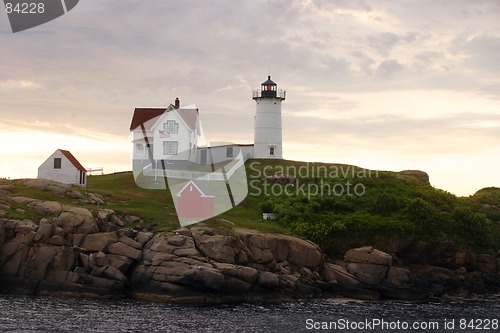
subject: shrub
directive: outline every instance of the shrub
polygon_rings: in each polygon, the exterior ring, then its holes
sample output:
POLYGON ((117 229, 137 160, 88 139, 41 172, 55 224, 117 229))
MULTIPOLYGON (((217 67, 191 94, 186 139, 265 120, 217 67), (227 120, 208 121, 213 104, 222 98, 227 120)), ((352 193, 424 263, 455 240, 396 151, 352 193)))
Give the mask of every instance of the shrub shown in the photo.
POLYGON ((482 214, 474 211, 468 207, 460 206, 455 208, 452 215, 456 225, 457 234, 466 242, 471 246, 477 249, 487 249, 493 245, 494 239, 494 229, 492 223, 482 214))

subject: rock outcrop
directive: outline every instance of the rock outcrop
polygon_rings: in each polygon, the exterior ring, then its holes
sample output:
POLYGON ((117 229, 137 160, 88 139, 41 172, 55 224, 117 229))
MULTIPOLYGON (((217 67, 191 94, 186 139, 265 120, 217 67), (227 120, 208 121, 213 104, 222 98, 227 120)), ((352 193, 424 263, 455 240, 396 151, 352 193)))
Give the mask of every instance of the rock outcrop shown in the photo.
POLYGON ((398 173, 397 172, 397 177, 403 179, 414 179, 428 185, 430 185, 429 175, 426 172, 418 170, 405 170, 398 173))
POLYGON ((465 251, 455 253, 452 259, 455 269, 425 265, 394 266, 393 256, 369 246, 348 250, 343 260, 328 264, 317 244, 287 235, 269 234, 247 229, 216 229, 199 225, 194 227, 156 233, 124 227, 125 223, 132 224, 140 221, 139 217, 128 215, 123 216, 112 210, 99 208, 101 198, 87 193, 81 195, 69 187, 42 181, 27 181, 27 185, 49 191, 68 198, 68 194, 79 203, 85 203, 85 207, 19 196, 9 196, 8 187, 3 186, 0 201, 0 256, 0 293, 45 294, 84 297, 131 297, 140 299, 190 303, 278 300, 339 296, 371 300, 383 298, 398 299, 422 299, 447 295, 469 296, 474 293, 492 293, 500 291, 500 254, 475 254, 465 251))
POLYGON ((272 235, 246 229, 226 230, 222 233, 208 227, 181 228, 175 231, 154 233, 135 230, 121 227, 124 220, 138 220, 132 216, 120 216, 111 210, 98 208, 91 211, 86 208, 62 204, 58 202, 16 197, 6 199, 3 209, 10 209, 9 202, 22 203, 27 210, 39 216, 40 220, 0 218, 0 291, 21 293, 67 295, 97 297, 130 297, 178 302, 216 302, 228 300, 251 300, 303 298, 319 297, 322 291, 315 282, 322 280, 320 274, 324 264, 323 254, 315 244, 301 239, 284 235, 272 235))

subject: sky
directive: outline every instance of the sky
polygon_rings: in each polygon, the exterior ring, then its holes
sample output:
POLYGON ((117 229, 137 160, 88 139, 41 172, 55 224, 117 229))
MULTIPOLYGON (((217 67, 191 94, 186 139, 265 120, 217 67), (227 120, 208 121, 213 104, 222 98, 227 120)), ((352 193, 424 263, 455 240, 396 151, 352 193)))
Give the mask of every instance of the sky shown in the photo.
POLYGON ((472 195, 481 188, 500 185, 500 0, 411 1, 259 0, 221 1, 157 0, 85 0, 59 19, 13 35, 5 12, 0 14, 0 178, 35 178, 38 166, 58 148, 70 150, 86 168, 103 167, 105 173, 131 170, 129 132, 130 121, 135 107, 167 107, 177 96, 183 105, 194 104, 198 106, 205 133, 210 141, 252 143, 255 105, 251 95, 270 74, 280 89, 288 91, 282 106, 284 159, 351 164, 366 168, 395 171, 418 169, 428 172, 432 185, 460 196, 472 195))

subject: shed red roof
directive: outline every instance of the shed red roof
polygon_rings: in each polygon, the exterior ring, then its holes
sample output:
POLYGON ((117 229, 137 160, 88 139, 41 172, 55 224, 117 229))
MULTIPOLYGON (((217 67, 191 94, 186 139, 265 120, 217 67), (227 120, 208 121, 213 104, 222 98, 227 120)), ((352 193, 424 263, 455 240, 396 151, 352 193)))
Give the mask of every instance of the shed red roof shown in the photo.
POLYGON ((79 170, 82 171, 87 171, 80 163, 72 154, 72 153, 66 150, 59 149, 64 156, 79 170))

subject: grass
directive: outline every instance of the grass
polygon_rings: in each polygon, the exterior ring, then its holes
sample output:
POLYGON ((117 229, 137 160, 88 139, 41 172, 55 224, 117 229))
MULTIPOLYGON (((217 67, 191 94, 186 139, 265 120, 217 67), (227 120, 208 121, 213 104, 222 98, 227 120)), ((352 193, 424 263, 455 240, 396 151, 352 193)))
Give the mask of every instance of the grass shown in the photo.
MULTIPOLYGON (((132 172, 124 172, 115 174, 99 176, 92 176, 88 178, 87 191, 102 195, 107 203, 102 207, 111 209, 120 213, 140 216, 147 223, 156 224, 156 231, 167 231, 179 228, 179 224, 171 194, 169 189, 145 189, 136 185, 132 172)), ((202 222, 214 228, 226 228, 232 226, 232 222, 236 227, 249 228, 272 233, 287 233, 286 229, 277 223, 263 220, 258 206, 260 201, 258 198, 249 196, 238 206, 222 214, 202 222)), ((165 180, 160 179, 159 184, 165 184, 165 180)))
MULTIPOLYGON (((485 215, 499 230, 500 226, 500 189, 494 188, 482 189, 475 196, 459 198, 447 192, 412 179, 399 179, 395 172, 365 170, 359 167, 341 164, 311 163, 283 160, 250 160, 245 164, 249 186, 249 195, 236 207, 203 222, 204 224, 220 229, 226 229, 234 226, 253 229, 271 233, 300 234, 297 230, 302 230, 304 237, 315 232, 314 228, 306 228, 308 224, 320 231, 332 224, 343 223, 347 229, 338 231, 332 229, 332 235, 338 235, 325 241, 347 242, 360 233, 366 233, 366 239, 374 237, 378 234, 397 233, 398 230, 415 229, 409 222, 406 207, 418 198, 431 205, 420 207, 424 210, 418 214, 431 214, 428 223, 432 224, 434 216, 439 217, 444 214, 450 216, 457 207, 466 206, 485 215), (255 189, 262 190, 265 186, 276 184, 286 184, 295 178, 302 184, 329 184, 350 182, 363 184, 366 188, 366 193, 361 196, 334 196, 303 200, 298 197, 292 198, 284 196, 270 197, 261 192, 256 194, 255 189), (282 217, 287 217, 293 223, 288 223, 285 218, 280 221, 263 221, 261 206, 271 199, 279 204, 282 217)), ((155 224, 155 231, 167 231, 179 228, 179 223, 170 191, 164 179, 139 178, 146 188, 137 186, 131 171, 113 174, 88 177, 88 187, 83 191, 102 195, 106 203, 101 207, 111 209, 121 214, 129 214, 141 217, 146 224, 155 224)), ((59 196, 49 191, 40 191, 28 188, 19 181, 0 180, 0 184, 11 184, 12 195, 31 197, 43 200, 56 200, 64 204, 80 205, 95 211, 95 206, 83 205, 77 200, 59 196)), ((14 212, 15 208, 27 209, 25 205, 15 204, 7 217, 14 218, 32 218, 14 212)), ((436 230, 431 230, 430 235, 434 234, 436 230)))
POLYGON ((171 195, 169 191, 165 189, 161 190, 145 189, 136 185, 132 172, 126 172, 107 175, 88 177, 87 191, 102 195, 106 203, 103 207, 124 214, 136 215, 142 218, 145 222, 157 225, 158 230, 172 230, 179 227, 178 221, 171 195))

